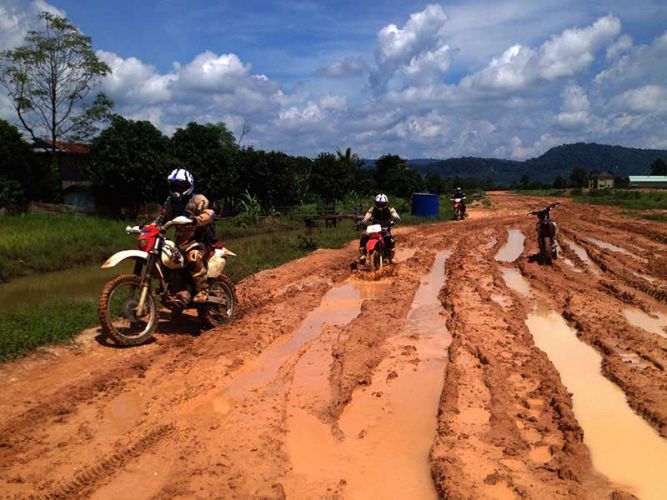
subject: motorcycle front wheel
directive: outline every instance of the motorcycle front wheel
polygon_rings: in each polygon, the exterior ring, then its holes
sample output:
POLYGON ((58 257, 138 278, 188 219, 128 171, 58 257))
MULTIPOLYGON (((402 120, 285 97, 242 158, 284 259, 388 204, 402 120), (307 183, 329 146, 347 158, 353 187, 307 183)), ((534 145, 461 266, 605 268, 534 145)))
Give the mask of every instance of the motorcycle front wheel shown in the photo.
POLYGON ((158 308, 153 294, 149 292, 146 298, 143 315, 139 316, 136 310, 138 305, 141 289, 141 278, 136 275, 119 275, 108 282, 104 287, 98 303, 98 315, 103 332, 117 344, 123 346, 134 346, 142 344, 151 339, 158 322, 158 308))
POLYGON ((370 255, 369 259, 370 271, 376 271, 381 269, 383 264, 383 260, 381 252, 378 250, 373 250, 370 255))
POLYGON ((222 275, 214 279, 209 279, 209 287, 208 292, 209 298, 216 301, 199 307, 198 311, 200 319, 207 329, 223 326, 231 322, 236 312, 237 301, 235 287, 228 277, 222 275))

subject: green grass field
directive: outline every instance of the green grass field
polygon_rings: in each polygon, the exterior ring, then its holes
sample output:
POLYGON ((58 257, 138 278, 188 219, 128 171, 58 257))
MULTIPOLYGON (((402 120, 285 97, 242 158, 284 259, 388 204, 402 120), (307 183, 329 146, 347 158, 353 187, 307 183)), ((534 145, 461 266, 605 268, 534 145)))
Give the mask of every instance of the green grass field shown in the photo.
POLYGON ((667 210, 667 191, 657 191, 621 190, 613 189, 615 190, 603 190, 579 193, 573 191, 572 198, 580 202, 602 205, 606 205, 635 210, 667 210))

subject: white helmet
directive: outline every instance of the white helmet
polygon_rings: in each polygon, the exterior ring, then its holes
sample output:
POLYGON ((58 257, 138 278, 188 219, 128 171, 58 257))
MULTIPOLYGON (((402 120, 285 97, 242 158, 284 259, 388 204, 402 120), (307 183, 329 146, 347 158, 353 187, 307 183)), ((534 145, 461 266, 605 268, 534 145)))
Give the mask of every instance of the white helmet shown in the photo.
POLYGON ((380 208, 384 208, 388 206, 388 198, 385 194, 381 193, 375 197, 375 203, 376 207, 380 208))
POLYGON ((192 194, 194 189, 194 178, 186 169, 175 169, 168 175, 168 184, 171 197, 175 200, 179 200, 192 194))

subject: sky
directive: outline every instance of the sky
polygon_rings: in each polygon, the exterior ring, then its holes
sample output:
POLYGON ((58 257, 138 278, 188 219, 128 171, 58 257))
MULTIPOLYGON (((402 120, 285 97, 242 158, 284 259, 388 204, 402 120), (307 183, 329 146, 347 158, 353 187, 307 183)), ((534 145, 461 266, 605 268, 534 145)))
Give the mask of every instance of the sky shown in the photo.
MULTIPOLYGON (((348 147, 365 159, 389 153, 409 158, 441 158, 475 156, 522 159, 538 156, 555 145, 583 141, 647 148, 667 148, 667 7, 663 0, 539 0, 480 0, 440 2, 360 0, 315 1, 113 0, 0 0, 0 50, 20 46, 27 31, 38 27, 37 13, 46 10, 66 16, 93 40, 93 49, 112 69, 99 88, 114 100, 117 112, 129 118, 150 120, 168 135, 189 122, 224 122, 237 137, 246 122, 251 128, 242 144, 309 156, 348 147)), ((0 117, 17 122, 12 107, 0 89, 0 117)))

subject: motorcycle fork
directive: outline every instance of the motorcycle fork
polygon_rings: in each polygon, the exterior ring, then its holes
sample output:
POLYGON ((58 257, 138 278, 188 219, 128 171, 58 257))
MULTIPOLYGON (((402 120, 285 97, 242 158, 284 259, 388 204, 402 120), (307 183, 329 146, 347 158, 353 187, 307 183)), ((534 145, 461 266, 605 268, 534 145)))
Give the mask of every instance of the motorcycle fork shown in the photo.
POLYGON ((151 252, 148 257, 147 261, 141 272, 141 288, 140 295, 137 307, 137 316, 142 317, 145 313, 144 309, 146 300, 150 291, 150 287, 152 275, 152 270, 155 264, 156 254, 151 252))

